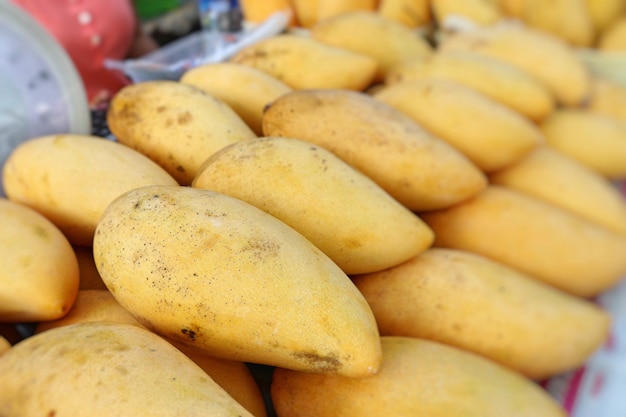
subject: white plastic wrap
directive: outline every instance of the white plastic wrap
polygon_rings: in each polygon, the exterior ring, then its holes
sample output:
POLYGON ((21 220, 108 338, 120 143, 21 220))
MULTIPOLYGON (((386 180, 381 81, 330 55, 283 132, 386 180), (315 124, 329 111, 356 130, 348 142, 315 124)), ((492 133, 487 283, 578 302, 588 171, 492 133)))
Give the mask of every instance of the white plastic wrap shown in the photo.
POLYGON ((247 46, 280 33, 286 29, 291 16, 288 12, 277 12, 260 24, 244 30, 228 39, 224 46, 220 48, 214 48, 208 33, 201 31, 193 33, 175 41, 141 58, 120 61, 108 60, 104 63, 109 68, 121 70, 134 82, 162 79, 177 80, 188 69, 208 63, 225 61, 238 51, 247 46))

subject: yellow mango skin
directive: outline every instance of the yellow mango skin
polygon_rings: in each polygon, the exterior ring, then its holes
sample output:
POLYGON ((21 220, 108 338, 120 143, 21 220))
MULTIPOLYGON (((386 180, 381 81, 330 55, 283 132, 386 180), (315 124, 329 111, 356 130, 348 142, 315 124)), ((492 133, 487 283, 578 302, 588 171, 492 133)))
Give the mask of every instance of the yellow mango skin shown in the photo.
POLYGON ((22 143, 9 156, 3 168, 3 181, 6 194, 10 199, 33 208, 44 215, 62 231, 73 245, 91 246, 97 222, 107 205, 118 196, 131 189, 149 185, 177 185, 176 180, 163 168, 141 153, 119 143, 93 136, 70 134, 61 134, 38 137, 22 143))
POLYGON ((38 322, 33 333, 36 334, 55 328, 85 322, 98 322, 105 321, 135 325, 140 327, 144 327, 126 310, 120 305, 108 289, 80 289, 71 308, 63 317, 53 320, 38 322))
POLYGON ((521 19, 523 15, 526 2, 526 0, 495 0, 495 2, 506 17, 513 18, 521 19))
POLYGON ((626 51, 626 16, 621 16, 612 23, 601 33, 597 43, 597 50, 604 52, 618 52, 618 53, 626 51))
POLYGON ((601 77, 593 77, 591 93, 587 104, 584 108, 590 111, 599 113, 619 119, 626 122, 626 86, 617 83, 601 77))
POLYGON ((320 0, 290 0, 295 12, 296 18, 299 26, 306 29, 310 27, 316 23, 318 19, 318 8, 320 0))
POLYGON ((462 1, 454 0, 430 0, 433 15, 435 19, 440 25, 445 26, 448 19, 460 17, 469 20, 473 23, 479 25, 484 26, 494 25, 502 19, 502 14, 498 7, 488 0, 466 0, 462 1))
POLYGON ((262 136, 262 127, 261 122, 263 114, 263 110, 266 105, 280 96, 292 90, 289 86, 267 73, 253 67, 229 62, 216 62, 207 64, 192 68, 182 75, 180 82, 194 86, 223 101, 235 111, 258 136, 262 136))
POLYGON ((596 29, 587 5, 589 0, 554 0, 550 1, 540 0, 525 0, 525 5, 521 20, 531 27, 537 29, 545 31, 554 35, 565 41, 570 45, 578 47, 591 47, 594 42, 596 34, 596 29))
POLYGON ((292 4, 291 0, 266 0, 262 1, 254 0, 242 0, 239 2, 243 16, 243 18, 246 22, 257 23, 262 23, 276 12, 287 12, 291 14, 291 18, 289 24, 290 27, 296 26, 297 22, 294 8, 292 4))
POLYGON ((384 271, 351 277, 373 310, 382 335, 424 338, 457 347, 483 356, 532 379, 541 380, 579 367, 606 341, 609 332, 610 320, 609 314, 590 302, 555 289, 502 264, 471 252, 451 249, 433 248, 402 264, 384 271))
POLYGON ((2 336, 0 336, 0 356, 9 350, 12 346, 8 340, 2 336))
POLYGON ((327 150, 311 143, 291 138, 265 137, 230 145, 207 160, 192 183, 193 187, 207 189, 231 196, 247 202, 281 220, 296 230, 318 247, 347 274, 371 272, 387 268, 403 262, 427 249, 435 239, 432 231, 412 212, 398 202, 368 177, 356 170, 327 150))
POLYGON ((522 158, 529 152, 544 141, 541 132, 537 126, 517 112, 470 88, 456 82, 437 78, 424 78, 426 79, 398 83, 384 87, 374 94, 375 98, 395 108, 408 116, 417 123, 461 152, 486 174, 507 167, 522 158))
POLYGON ((357 379, 333 376, 314 375, 277 368, 274 373, 271 389, 271 395, 277 414, 282 417, 302 417, 325 416, 345 417, 352 416, 368 417, 381 416, 411 417, 418 416, 441 417, 565 417, 566 413, 543 389, 523 376, 493 362, 469 352, 450 346, 423 339, 407 337, 383 336, 382 341, 384 359, 381 369, 375 376, 357 379))
POLYGON ((383 81, 389 69, 395 65, 405 60, 430 56, 434 51, 432 46, 419 34, 402 24, 391 19, 385 17, 375 11, 360 10, 341 14, 320 21, 309 30, 312 38, 329 45, 349 50, 372 57, 378 64, 378 71, 374 81, 383 81), (355 36, 358 32, 359 36, 355 36))
POLYGON ((482 27, 472 30, 463 31, 447 37, 439 44, 438 49, 445 51, 456 50, 471 51, 499 59, 525 71, 542 82, 554 96, 557 104, 568 107, 577 107, 584 103, 589 95, 590 83, 590 76, 586 67, 576 54, 574 49, 563 40, 554 35, 530 27, 517 25, 499 25, 490 27, 482 27))
POLYGON ((555 101, 552 95, 543 84, 523 70, 494 58, 466 51, 453 51, 443 52, 439 51, 428 58, 410 59, 395 65, 388 71, 385 80, 386 86, 405 81, 421 80, 425 78, 438 78, 453 81, 471 88, 504 105, 535 122, 539 122, 549 115, 555 109, 555 101))
POLYGON ((429 0, 379 0, 377 10, 380 15, 403 24, 408 27, 413 29, 426 27, 432 23, 433 19, 429 0))
POLYGON ((216 151, 229 144, 257 136, 252 129, 224 102, 193 86, 174 81, 156 80, 133 84, 125 87, 113 97, 107 115, 107 120, 110 130, 119 142, 144 154, 166 170, 181 185, 189 185, 202 162, 216 151))
MULTIPOLYGON (((230 395, 256 417, 266 417, 267 411, 259 388, 250 371, 244 363, 215 358, 198 351, 193 350, 183 345, 174 345, 196 363, 201 368, 230 395)), ((38 323, 35 329, 35 334, 50 330, 58 327, 87 322, 96 322, 107 321, 128 324, 143 327, 129 312, 122 307, 108 290, 80 290, 70 311, 61 319, 38 323)))
POLYGON ((24 339, 3 355, 0 361, 0 373, 12 377, 3 379, 3 388, 0 392, 0 414, 8 416, 39 416, 43 415, 76 416, 165 416, 198 415, 200 409, 206 415, 230 417, 248 417, 253 416, 229 395, 189 358, 161 337, 138 326, 112 322, 90 322, 58 327, 24 339))
POLYGON ((320 88, 334 89, 335 88, 362 91, 372 84, 378 71, 378 64, 376 60, 367 55, 332 46, 308 36, 285 33, 262 40, 242 49, 230 58, 229 62, 251 66, 274 76, 294 90, 320 88))
POLYGON ((594 26, 596 35, 600 34, 615 21, 620 18, 623 12, 626 11, 626 1, 622 0, 585 0, 585 5, 590 18, 594 26))
POLYGON ((448 209, 425 213, 419 215, 435 232, 435 247, 464 250, 485 256, 571 294, 586 298, 595 296, 616 284, 626 273, 626 238, 623 234, 615 232, 552 204, 513 189, 491 184, 487 189, 471 199, 448 209))
POLYGON ((189 187, 152 186, 130 191, 111 204, 99 223, 94 242, 94 259, 104 282, 120 304, 144 325, 176 343, 192 346, 214 356, 226 359, 280 366, 292 369, 352 376, 365 376, 376 372, 380 363, 380 345, 375 320, 367 303, 346 274, 313 244, 285 223, 245 202, 216 192, 189 187))
POLYGON ((573 159, 547 146, 540 146, 515 164, 490 176, 490 183, 507 187, 536 197, 570 211, 616 232, 626 234, 626 200, 616 187, 612 183, 592 169, 573 159))
POLYGON ((53 320, 66 314, 74 302, 79 285, 79 275, 78 262, 70 243, 60 230, 40 213, 26 206, 0 197, 0 253, 2 253, 2 268, 0 268, 0 322, 34 322, 42 320, 53 320))
POLYGON ((379 0, 318 0, 317 17, 317 23, 337 16, 342 14, 362 11, 371 12, 375 11, 379 0))
POLYGON ((540 127, 548 145, 554 149, 574 159, 605 177, 611 179, 621 179, 626 177, 626 122, 610 116, 588 111, 583 109, 561 109, 556 111, 548 118, 541 123, 540 127))
POLYGON ((460 152, 444 141, 430 134, 402 112, 364 93, 336 90, 309 90, 294 92, 284 95, 268 106, 263 119, 264 136, 290 137, 310 142, 329 150, 350 165, 369 177, 399 202, 412 210, 427 210, 450 206, 466 199, 485 188, 487 184, 486 176, 460 152))
POLYGON ((309 29, 314 26, 319 22, 340 14, 363 10, 366 11, 375 11, 379 0, 292 0, 293 5, 297 15, 299 24, 302 28, 309 29))

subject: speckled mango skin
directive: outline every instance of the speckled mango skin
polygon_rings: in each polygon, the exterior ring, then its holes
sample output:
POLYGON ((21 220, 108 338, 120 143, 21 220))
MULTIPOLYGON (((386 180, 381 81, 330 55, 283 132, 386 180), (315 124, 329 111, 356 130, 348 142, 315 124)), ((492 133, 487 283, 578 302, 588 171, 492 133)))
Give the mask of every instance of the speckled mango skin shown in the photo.
POLYGON ((110 322, 91 322, 58 327, 24 339, 2 355, 0 362, 0 372, 3 376, 0 394, 0 416, 55 416, 78 417, 87 414, 93 417, 110 416, 128 417, 132 416, 159 417, 191 416, 252 417, 250 413, 230 396, 190 359, 163 338, 141 327, 129 324, 110 322))
MULTIPOLYGON (((174 345, 198 365, 235 399, 256 417, 267 417, 267 412, 262 394, 250 370, 244 362, 232 361, 213 357, 183 345, 174 345)), ((143 327, 130 313, 121 306, 108 290, 104 289, 79 290, 75 301, 70 311, 60 319, 38 323, 35 329, 35 333, 40 333, 55 328, 85 322, 109 321, 128 324, 143 327)), ((2 341, 0 337, 0 354, 3 352, 2 341)))
POLYGON ((423 416, 434 417, 565 417, 566 413, 545 390, 521 375, 472 353, 447 345, 425 339, 409 337, 384 336, 380 338, 383 348, 384 361, 378 374, 368 378, 352 378, 296 372, 277 368, 274 373, 271 389, 271 397, 278 416, 285 417, 311 417, 322 416, 345 417, 375 417, 382 416, 409 417, 423 416))
POLYGON ((154 186, 137 189, 123 195, 110 205, 99 223, 94 241, 94 259, 104 282, 118 301, 144 325, 171 340, 201 349, 217 357, 277 366, 304 371, 338 374, 355 377, 371 375, 377 371, 381 361, 381 348, 376 322, 367 302, 346 274, 322 252, 299 233, 276 218, 243 201, 207 190, 185 187, 154 186))
POLYGON ((125 87, 113 97, 107 115, 107 122, 113 134, 119 142, 144 154, 161 166, 182 185, 188 185, 196 174, 196 170, 206 158, 223 147, 237 141, 256 137, 256 135, 233 109, 221 100, 196 87, 175 81, 155 80, 133 84, 125 87))
POLYGON ((216 153, 203 164, 191 186, 216 191, 245 201, 285 222, 311 241, 335 262, 348 275, 382 270, 397 265, 426 250, 434 241, 434 234, 419 217, 398 202, 368 177, 356 170, 326 149, 308 142, 290 138, 264 137, 233 144, 216 153))
POLYGON ((332 46, 317 40, 309 36, 302 36, 291 33, 283 33, 256 42, 240 50, 230 58, 229 62, 249 66, 265 72, 279 80, 294 90, 317 88, 333 88, 357 91, 363 91, 374 82, 379 66, 378 62, 372 57, 345 49, 332 46))
POLYGON ((195 67, 184 73, 180 78, 180 82, 197 87, 223 101, 237 113, 257 135, 262 136, 262 122, 263 110, 266 105, 281 95, 291 91, 291 88, 277 78, 261 70, 251 66, 229 62, 214 62, 195 67))
POLYGON ((69 134, 54 134, 38 137, 24 142, 11 153, 3 168, 3 181, 7 196, 11 199, 33 208, 44 215, 61 230, 72 244, 90 247, 98 220, 107 205, 118 196, 131 189, 154 184, 167 185, 178 185, 177 181, 162 168, 143 154, 119 143, 91 135, 69 134))
POLYGON ((439 209, 451 206, 469 198, 483 190, 487 185, 487 179, 481 170, 459 151, 441 139, 431 134, 402 112, 365 93, 332 89, 320 90, 299 90, 285 94, 267 106, 263 119, 263 131, 265 136, 289 137, 307 141, 326 148, 353 167, 368 176, 403 205, 414 211, 439 209))

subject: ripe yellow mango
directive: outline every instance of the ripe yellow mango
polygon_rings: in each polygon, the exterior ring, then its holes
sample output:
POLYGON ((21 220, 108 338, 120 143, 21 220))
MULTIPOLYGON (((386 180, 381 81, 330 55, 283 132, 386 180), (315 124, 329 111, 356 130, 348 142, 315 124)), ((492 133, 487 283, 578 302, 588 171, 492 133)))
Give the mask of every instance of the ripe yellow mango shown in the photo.
POLYGON ((289 22, 289 26, 292 27, 297 25, 297 21, 294 8, 292 4, 291 0, 266 0, 262 1, 254 0, 240 0, 239 4, 243 15, 243 19, 247 22, 254 23, 261 23, 263 22, 275 13, 280 12, 290 13, 291 17, 289 22))
POLYGON ((540 129, 532 122, 517 112, 468 87, 457 82, 433 77, 418 80, 401 82, 383 87, 374 94, 375 98, 391 106, 405 114, 434 135, 444 140, 462 153, 484 172, 489 173, 507 167, 522 158, 529 152, 544 141, 540 129))
POLYGON ((361 11, 371 12, 375 11, 379 0, 318 0, 317 15, 317 23, 334 17, 343 14, 361 11))
POLYGON ((445 79, 459 83, 471 88, 508 107, 535 122, 541 121, 555 109, 555 100, 549 90, 535 78, 519 68, 495 58, 467 51, 438 51, 428 58, 410 59, 395 65, 388 71, 385 80, 387 86, 398 82, 423 79, 431 77, 445 79))
MULTIPOLYGON (((265 417, 267 412, 261 392, 251 372, 243 362, 232 361, 213 357, 179 344, 173 344, 191 359, 236 400, 256 417, 265 417)), ((35 329, 35 334, 50 330, 58 327, 87 322, 98 322, 105 321, 128 324, 143 327, 129 312, 122 307, 108 290, 80 290, 70 311, 62 318, 55 320, 38 323, 35 329)))
POLYGON ((191 346, 216 357, 315 372, 359 376, 371 375, 377 371, 381 358, 380 344, 375 319, 367 303, 346 274, 313 244, 285 223, 241 200, 208 190, 189 187, 152 186, 133 190, 120 197, 107 208, 98 226, 93 247, 96 264, 104 282, 120 304, 144 325, 176 343, 191 346))
POLYGON ((237 141, 257 137, 254 133, 235 111, 222 101, 193 86, 174 81, 156 80, 133 84, 125 87, 113 97, 107 115, 107 121, 112 133, 119 142, 144 154, 161 166, 182 185, 188 185, 194 177, 198 167, 214 152, 229 144, 237 141))
POLYGON ((527 72, 542 82, 552 93, 559 105, 574 107, 582 105, 589 95, 590 83, 590 76, 587 68, 570 45, 555 35, 525 25, 503 24, 487 27, 481 27, 471 30, 462 31, 446 37, 437 47, 441 50, 458 50, 471 51, 502 60, 527 72))
POLYGON ((522 15, 523 15, 526 2, 526 0, 495 0, 495 2, 505 16, 510 18, 514 18, 521 19, 522 15))
POLYGON ((298 139, 275 137, 264 137, 234 144, 225 148, 208 159, 201 168, 191 186, 210 190, 231 196, 247 202, 281 220, 296 230, 318 247, 347 274, 371 272, 387 268, 403 262, 420 253, 430 246, 435 238, 432 231, 413 213, 393 198, 373 181, 322 147, 298 139))
POLYGON ((74 302, 79 286, 79 275, 78 262, 71 245, 63 233, 51 222, 40 213, 24 205, 4 198, 0 198, 0 252, 2 256, 2 268, 0 268, 0 322, 31 322, 56 319, 66 314, 74 302))
POLYGON ((285 94, 269 105, 264 114, 263 123, 264 135, 295 138, 313 143, 327 149, 349 164, 369 177, 393 197, 411 210, 427 210, 449 206, 468 198, 486 187, 486 176, 467 157, 443 140, 429 133, 409 117, 398 110, 365 93, 342 90, 302 90, 285 94))
POLYGON ((615 21, 621 17, 626 10, 626 2, 623 0, 585 0, 585 4, 587 11, 595 29, 596 37, 600 34, 615 21))
POLYGON ((228 417, 252 417, 251 413, 238 403, 190 359, 164 339, 145 329, 134 325, 111 322, 89 322, 59 327, 28 337, 3 354, 0 363, 0 373, 4 376, 0 399, 0 415, 13 416, 111 416, 168 416, 197 415, 199 410, 208 415, 228 417))
POLYGON ((293 89, 330 88, 336 88, 362 91, 372 84, 378 71, 378 64, 376 60, 369 56, 342 48, 332 46, 315 39, 308 35, 299 35, 291 33, 284 33, 264 39, 242 49, 230 58, 230 62, 251 66, 272 75, 293 89))
POLYGON ((378 71, 374 81, 383 81, 389 69, 395 65, 406 60, 414 58, 427 57, 434 53, 433 47, 419 34, 399 22, 385 17, 375 11, 360 10, 340 14, 320 21, 309 30, 312 38, 332 46, 342 48, 369 56, 378 62, 378 71))
POLYGON ((499 363, 532 379, 540 380, 579 368, 606 341, 609 332, 610 318, 608 313, 593 303, 557 290, 507 266, 471 252, 452 249, 432 248, 406 262, 384 271, 354 276, 353 281, 364 295, 373 310, 382 335, 415 337, 436 341, 478 354, 499 363))
POLYGON ((582 109, 559 109, 541 123, 540 127, 548 145, 554 149, 572 158, 609 179, 620 179, 626 177, 626 122, 614 117, 582 109))
POLYGON ((351 378, 310 374, 277 368, 274 373, 271 388, 271 397, 278 416, 285 417, 323 416, 348 417, 356 416, 365 417, 393 416, 400 417, 431 416, 444 417, 565 417, 566 413, 547 392, 533 382, 515 372, 475 354, 447 345, 419 338, 382 336, 384 361, 379 373, 369 378, 351 378))
POLYGON ((247 410, 255 417, 268 417, 267 409, 263 395, 257 382, 252 372, 246 363, 239 361, 234 361, 211 356, 202 351, 197 350, 178 344, 173 344, 197 365, 202 369, 222 388, 235 400, 247 410))
POLYGON ((290 2, 295 12, 298 24, 302 28, 309 29, 320 21, 333 17, 340 14, 347 13, 360 10, 371 11, 375 10, 379 0, 291 0, 290 2))
POLYGON ((524 23, 533 28, 541 30, 554 35, 565 41, 569 44, 578 47, 592 47, 596 36, 596 29, 587 4, 590 0, 554 0, 550 1, 540 0, 525 0, 524 10, 521 19, 524 23))
POLYGON ((548 146, 540 146, 513 165, 490 176, 490 183, 507 187, 536 197, 579 215, 589 220, 620 233, 626 233, 626 200, 616 187, 608 180, 597 172, 574 159, 548 146))
POLYGON ((626 273, 626 236, 606 228, 566 210, 525 193, 502 186, 490 185, 487 189, 471 199, 447 209, 425 213, 419 215, 435 232, 435 247, 465 250, 490 258, 555 287, 581 297, 593 297, 615 285, 626 273))
POLYGON ((130 324, 143 327, 132 315, 119 304, 111 293, 106 289, 81 289, 78 292, 74 303, 69 311, 64 316, 57 319, 38 322, 34 329, 34 334, 40 333, 58 327, 85 322, 108 321, 119 323, 130 324))
POLYGON ((597 42, 597 50, 604 52, 622 52, 626 50, 626 16, 621 16, 614 21, 601 33, 597 42))
POLYGON ((262 129, 261 122, 265 106, 278 97, 292 90, 289 86, 270 74, 250 66, 226 62, 215 62, 192 68, 182 75, 180 82, 194 86, 223 101, 235 111, 258 136, 262 136, 262 129))
MULTIPOLYGON (((306 29, 313 25, 317 22, 318 18, 318 8, 320 0, 290 0, 295 12, 296 18, 299 26, 306 29)), ((258 2, 258 0, 252 0, 258 2)))
POLYGON ((9 350, 12 346, 8 340, 2 336, 0 336, 0 356, 9 350))
POLYGON ((429 0, 379 0, 378 5, 377 12, 383 16, 401 23, 408 27, 413 29, 426 27, 433 22, 433 18, 429 0))
POLYGON ((58 227, 73 245, 91 246, 96 225, 103 211, 110 202, 123 193, 134 188, 150 185, 177 185, 176 180, 163 168, 143 154, 120 143, 92 136, 71 134, 60 134, 38 137, 22 143, 9 156, 3 168, 4 187, 7 195, 10 199, 33 208, 44 215, 58 227))

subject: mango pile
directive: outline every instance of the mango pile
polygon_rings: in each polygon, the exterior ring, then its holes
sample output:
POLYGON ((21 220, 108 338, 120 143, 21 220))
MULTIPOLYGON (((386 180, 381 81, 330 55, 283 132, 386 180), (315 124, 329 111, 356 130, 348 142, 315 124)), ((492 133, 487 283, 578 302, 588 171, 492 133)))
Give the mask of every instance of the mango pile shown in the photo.
POLYGON ((180 79, 132 83, 113 96, 106 119, 116 140, 66 133, 31 138, 15 148, 2 168, 5 198, 0 199, 0 301, 0 416, 235 416, 276 417, 411 416, 550 417, 568 415, 563 406, 538 383, 580 367, 608 340, 613 317, 593 301, 626 278, 626 200, 617 187, 626 177, 626 85, 600 71, 604 57, 617 58, 626 47, 626 1, 442 0, 278 0, 241 2, 246 20, 254 24, 281 10, 292 14, 287 30, 243 48, 224 61, 191 68, 180 79), (271 386, 265 396, 254 374, 253 364, 271 369, 271 386), (32 335, 16 331, 24 325, 33 326, 32 335))

